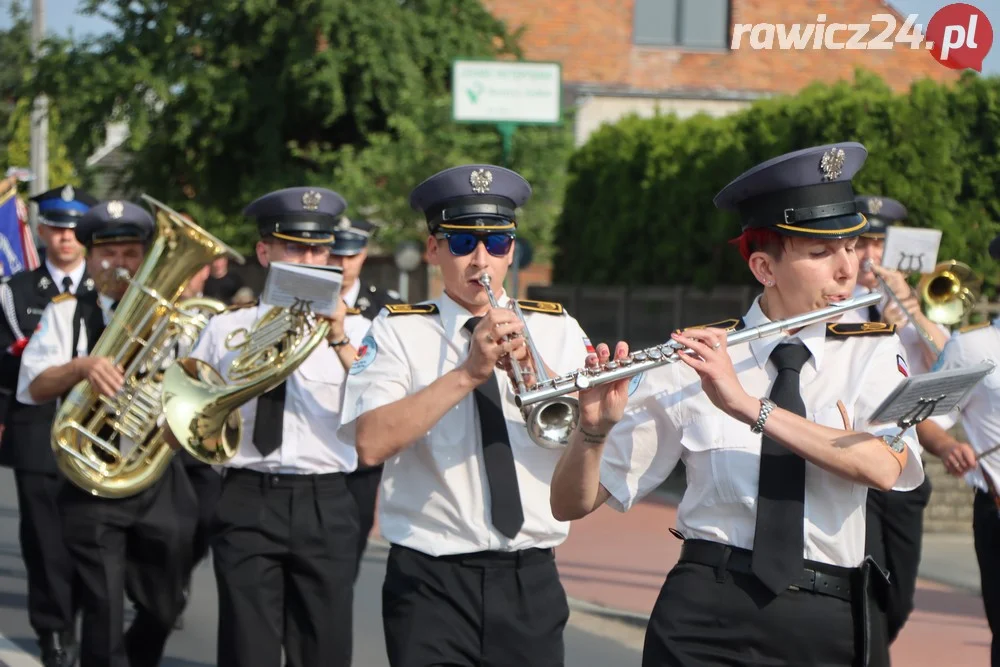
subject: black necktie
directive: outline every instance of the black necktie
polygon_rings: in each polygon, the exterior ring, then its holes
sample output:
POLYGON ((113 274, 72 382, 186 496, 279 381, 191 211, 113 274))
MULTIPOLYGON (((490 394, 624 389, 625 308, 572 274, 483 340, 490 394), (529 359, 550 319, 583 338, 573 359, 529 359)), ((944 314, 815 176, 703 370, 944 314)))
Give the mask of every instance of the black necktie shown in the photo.
POLYGON ((876 305, 870 305, 868 308, 868 317, 869 321, 873 322, 877 322, 881 321, 881 315, 876 305))
POLYGON ((260 396, 258 400, 254 428, 253 442, 255 446, 265 458, 280 447, 282 443, 282 430, 287 381, 284 381, 276 387, 260 396))
POLYGON ((68 276, 64 276, 61 282, 63 288, 62 292, 66 293, 70 292, 73 282, 72 278, 68 276))
MULTIPOLYGON (((804 496, 805 490, 805 460, 765 435, 762 440, 755 535, 753 547, 752 570, 765 586, 776 595, 788 588, 803 569, 804 496)), ((800 370, 810 356, 809 350, 802 345, 783 344, 776 347, 769 357, 779 371, 768 397, 779 407, 805 417, 805 406, 800 393, 800 370)))
MULTIPOLYGON (((488 380, 475 388, 474 395, 480 421, 485 469, 490 490, 492 523, 498 531, 509 538, 516 536, 524 522, 524 518, 514 460, 502 406, 499 384, 494 373, 488 380)), ((471 333, 481 318, 472 316, 463 327, 471 333)))

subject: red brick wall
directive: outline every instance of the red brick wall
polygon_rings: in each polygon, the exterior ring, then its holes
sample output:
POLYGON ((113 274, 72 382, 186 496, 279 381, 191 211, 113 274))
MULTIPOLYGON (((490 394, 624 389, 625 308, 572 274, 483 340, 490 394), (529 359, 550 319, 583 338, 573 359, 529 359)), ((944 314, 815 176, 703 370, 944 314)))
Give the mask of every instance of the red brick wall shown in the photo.
MULTIPOLYGON (((858 65, 874 71, 898 90, 905 90, 912 81, 928 76, 938 81, 953 81, 959 74, 938 64, 923 47, 912 51, 907 43, 895 43, 892 50, 752 50, 747 34, 739 51, 700 52, 668 47, 632 46, 633 0, 484 0, 487 7, 513 30, 524 27, 522 42, 527 59, 561 61, 564 82, 599 84, 645 90, 709 89, 791 93, 818 79, 849 79, 858 65)), ((821 12, 827 14, 826 23, 869 23, 873 14, 893 13, 900 27, 906 18, 881 0, 732 0, 732 23, 813 23, 821 12)), ((882 30, 885 23, 878 22, 869 33, 869 39, 882 30)), ((852 33, 845 30, 837 34, 840 42, 846 41, 852 33)), ((925 26, 930 16, 920 16, 925 26)))

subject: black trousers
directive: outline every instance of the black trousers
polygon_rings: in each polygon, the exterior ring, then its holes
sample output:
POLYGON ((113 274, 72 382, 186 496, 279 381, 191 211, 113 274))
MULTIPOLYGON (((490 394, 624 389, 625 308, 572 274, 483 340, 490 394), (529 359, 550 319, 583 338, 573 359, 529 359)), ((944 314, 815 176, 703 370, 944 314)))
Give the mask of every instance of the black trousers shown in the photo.
MULTIPOLYGON (((790 589, 775 597, 751 574, 682 560, 670 570, 652 611, 645 638, 642 667, 727 667, 795 665, 834 667, 855 667, 864 664, 863 643, 858 633, 863 632, 865 616, 863 605, 870 600, 860 594, 863 585, 858 575, 852 601, 801 590, 790 589)), ((876 622, 870 633, 870 665, 887 665, 887 646, 876 622)), ((832 572, 840 569, 807 562, 807 566, 832 572)))
POLYGON ((357 545, 357 565, 359 569, 374 522, 377 498, 381 480, 383 467, 383 466, 360 469, 347 475, 346 479, 348 488, 353 497, 357 506, 357 513, 359 524, 359 537, 357 545))
POLYGON ((309 475, 267 475, 245 470, 227 469, 213 529, 212 551, 219 596, 218 667, 279 667, 284 646, 287 667, 346 667, 351 664, 352 648, 353 595, 358 527, 354 501, 347 489, 343 474, 309 475))
POLYGON ((63 535, 62 520, 57 503, 58 492, 63 482, 60 476, 16 470, 14 473, 20 513, 19 528, 20 544, 28 582, 28 609, 29 621, 36 634, 75 632, 75 619, 80 600, 80 581, 76 574, 74 561, 63 535))
POLYGON ((80 667, 138 667, 159 665, 166 641, 183 606, 183 587, 189 570, 197 504, 189 482, 175 460, 156 484, 134 496, 120 499, 106 499, 93 496, 68 482, 61 486, 58 504, 63 513, 66 542, 76 561, 82 584, 83 618, 80 667), (135 605, 136 615, 128 631, 124 632, 124 606, 126 593, 135 605))
POLYGON ((982 598, 988 623, 992 632, 991 659, 992 667, 1000 667, 1000 513, 989 494, 977 490, 974 499, 973 529, 975 549, 980 572, 982 598))
POLYGON ((929 478, 925 478, 924 482, 914 490, 905 492, 869 490, 867 502, 866 552, 889 573, 889 586, 885 609, 885 621, 890 643, 894 641, 914 608, 914 597, 920 560, 923 529, 923 515, 931 494, 931 484, 929 478))
POLYGON ((197 519, 193 541, 193 557, 191 565, 193 569, 207 556, 211 539, 211 531, 213 526, 216 507, 222 491, 222 476, 209 465, 193 465, 189 464, 182 467, 185 472, 193 489, 197 502, 197 519))
POLYGON ((568 605, 551 550, 531 550, 509 553, 483 553, 464 556, 433 557, 393 544, 389 554, 382 595, 383 620, 388 657, 391 667, 504 667, 514 665, 530 667, 558 667, 564 664, 563 632, 569 615, 568 605))

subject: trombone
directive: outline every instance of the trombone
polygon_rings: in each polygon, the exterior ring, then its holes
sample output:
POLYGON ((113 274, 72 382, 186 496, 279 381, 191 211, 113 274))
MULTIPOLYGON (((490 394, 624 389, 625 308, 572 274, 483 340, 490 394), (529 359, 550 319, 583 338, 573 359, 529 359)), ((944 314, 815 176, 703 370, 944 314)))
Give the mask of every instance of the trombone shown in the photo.
MULTIPOLYGON (((521 408, 529 435, 534 443, 545 449, 556 449, 566 445, 579 420, 579 407, 577 399, 570 397, 561 397, 536 408, 521 408)), ((551 381, 528 329, 522 310, 515 299, 511 299, 510 306, 524 325, 523 333, 535 370, 536 381, 546 383, 551 381)), ((526 377, 531 374, 529 370, 523 368, 512 356, 509 362, 515 385, 515 396, 523 395, 528 391, 526 377)), ((501 308, 491 288, 491 277, 485 272, 478 277, 479 283, 484 287, 492 307, 501 308)))
MULTIPOLYGON (((611 360, 595 368, 583 368, 553 379, 540 380, 536 386, 515 396, 515 403, 522 409, 534 406, 536 411, 542 412, 554 401, 567 394, 592 387, 632 377, 648 370, 679 361, 681 355, 690 349, 672 340, 666 343, 631 353, 623 359, 611 360)), ((729 346, 767 337, 837 317, 849 311, 876 304, 882 300, 882 294, 878 292, 871 293, 836 303, 827 307, 753 328, 730 332, 726 338, 729 346)))

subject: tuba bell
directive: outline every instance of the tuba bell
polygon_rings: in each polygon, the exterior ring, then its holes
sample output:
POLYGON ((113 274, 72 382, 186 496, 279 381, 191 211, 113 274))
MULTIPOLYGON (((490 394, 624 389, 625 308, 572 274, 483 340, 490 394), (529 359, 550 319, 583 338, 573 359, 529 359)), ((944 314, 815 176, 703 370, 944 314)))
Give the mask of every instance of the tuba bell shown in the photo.
POLYGON ((922 277, 916 288, 925 307, 925 314, 928 319, 939 324, 952 325, 959 323, 972 308, 978 298, 982 281, 969 266, 956 260, 948 260, 937 265, 932 272, 922 277))
POLYGON ((122 268, 114 272, 115 278, 129 283, 113 317, 91 351, 91 356, 108 357, 124 370, 124 386, 114 397, 101 396, 86 379, 74 386, 59 406, 51 431, 51 443, 59 469, 72 483, 96 496, 111 498, 129 497, 151 486, 161 477, 173 456, 160 416, 162 370, 168 363, 182 337, 195 341, 211 315, 225 309, 222 303, 201 299, 179 301, 187 282, 197 271, 217 257, 227 256, 242 264, 243 257, 197 225, 148 195, 141 195, 155 213, 156 235, 138 271, 131 276, 122 268))

